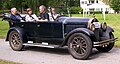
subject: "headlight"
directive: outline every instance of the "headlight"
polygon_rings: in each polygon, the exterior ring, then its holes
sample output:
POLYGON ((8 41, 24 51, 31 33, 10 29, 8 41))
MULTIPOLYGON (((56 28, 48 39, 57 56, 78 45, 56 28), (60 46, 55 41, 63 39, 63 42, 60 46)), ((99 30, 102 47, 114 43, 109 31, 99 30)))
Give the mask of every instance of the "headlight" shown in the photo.
POLYGON ((107 28, 107 23, 105 22, 101 24, 101 30, 102 28, 105 32, 107 28))
POLYGON ((95 29, 95 25, 94 24, 90 24, 89 27, 90 30, 94 31, 95 29))
POLYGON ((101 26, 102 25, 98 22, 93 22, 93 23, 95 26, 95 28, 100 28, 101 26))
POLYGON ((102 25, 98 22, 92 22, 94 23, 90 23, 88 27, 89 27, 89 29, 93 31, 97 28, 100 28, 101 26, 102 25))

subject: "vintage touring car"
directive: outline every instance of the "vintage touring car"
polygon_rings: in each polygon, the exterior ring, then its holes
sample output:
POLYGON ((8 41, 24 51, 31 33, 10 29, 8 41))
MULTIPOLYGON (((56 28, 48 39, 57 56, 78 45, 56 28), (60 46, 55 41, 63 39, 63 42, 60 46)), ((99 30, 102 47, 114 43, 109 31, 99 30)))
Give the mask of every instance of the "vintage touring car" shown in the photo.
POLYGON ((6 41, 9 41, 9 43, 12 49, 16 51, 19 51, 23 49, 25 45, 30 46, 36 46, 45 47, 54 48, 58 48, 62 47, 67 46, 68 49, 70 53, 74 58, 79 59, 87 59, 90 55, 92 51, 93 48, 95 48, 99 51, 102 52, 106 52, 110 51, 113 47, 115 42, 117 39, 118 38, 114 38, 113 32, 115 31, 109 26, 107 26, 107 23, 101 23, 95 18, 89 18, 71 17, 59 16, 58 18, 51 22, 52 21, 44 22, 17 22, 10 19, 9 16, 5 16, 8 14, 5 14, 3 19, 7 19, 9 23, 10 28, 9 29, 7 34, 6 41))

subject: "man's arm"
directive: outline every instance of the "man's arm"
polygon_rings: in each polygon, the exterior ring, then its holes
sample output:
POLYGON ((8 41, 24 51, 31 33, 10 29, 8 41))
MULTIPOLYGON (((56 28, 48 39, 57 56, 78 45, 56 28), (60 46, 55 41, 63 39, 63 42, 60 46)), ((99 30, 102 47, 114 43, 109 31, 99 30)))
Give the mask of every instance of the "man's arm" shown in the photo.
POLYGON ((21 19, 21 20, 25 21, 25 17, 23 17, 19 14, 17 14, 21 19))

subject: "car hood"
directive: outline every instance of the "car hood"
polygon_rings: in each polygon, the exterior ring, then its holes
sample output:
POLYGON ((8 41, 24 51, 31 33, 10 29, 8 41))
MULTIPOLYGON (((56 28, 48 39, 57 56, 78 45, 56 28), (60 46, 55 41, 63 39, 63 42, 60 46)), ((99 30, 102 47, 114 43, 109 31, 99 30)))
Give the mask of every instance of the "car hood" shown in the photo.
POLYGON ((60 17, 59 20, 59 22, 68 23, 86 23, 87 22, 88 23, 91 19, 92 18, 88 18, 76 17, 60 17))

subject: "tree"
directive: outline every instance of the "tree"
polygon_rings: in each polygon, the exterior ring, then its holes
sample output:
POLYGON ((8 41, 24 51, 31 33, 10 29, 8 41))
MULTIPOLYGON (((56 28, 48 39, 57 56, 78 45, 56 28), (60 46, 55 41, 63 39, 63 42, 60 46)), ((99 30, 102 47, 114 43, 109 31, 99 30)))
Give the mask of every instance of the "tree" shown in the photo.
POLYGON ((112 0, 111 2, 111 6, 110 4, 111 8, 112 8, 117 12, 119 12, 120 8, 120 0, 112 0))
POLYGON ((29 7, 32 8, 35 13, 39 12, 38 11, 39 6, 41 5, 45 5, 47 7, 52 6, 56 6, 54 7, 59 6, 66 6, 64 5, 68 4, 68 6, 73 7, 74 6, 78 7, 79 6, 79 2, 80 0, 0 0, 0 9, 4 8, 9 9, 13 7, 16 7, 19 11, 23 11, 23 9, 25 9, 29 7), (67 3, 65 2, 67 1, 67 3), (5 7, 2 7, 3 6, 5 7))
POLYGON ((3 5, 2 1, 3 0, 0 0, 0 11, 2 8, 2 3, 3 5))
POLYGON ((110 4, 111 2, 111 0, 101 0, 106 4, 110 4))

